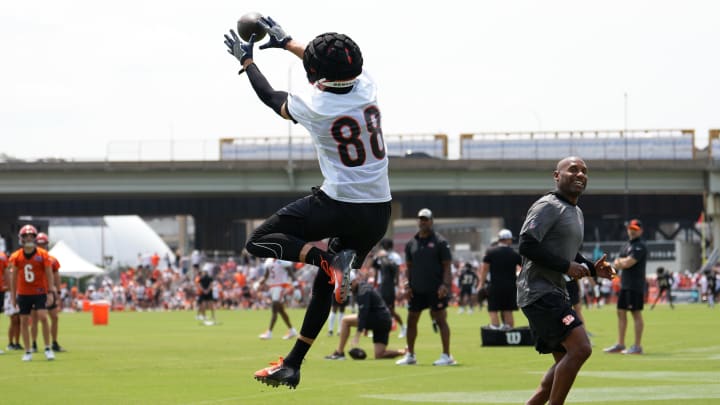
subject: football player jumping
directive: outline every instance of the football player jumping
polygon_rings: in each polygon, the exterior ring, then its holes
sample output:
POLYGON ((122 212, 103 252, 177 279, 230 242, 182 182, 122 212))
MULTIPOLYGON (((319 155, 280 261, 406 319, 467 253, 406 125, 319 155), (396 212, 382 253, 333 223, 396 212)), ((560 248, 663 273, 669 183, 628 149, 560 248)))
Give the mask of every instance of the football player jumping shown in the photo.
POLYGON ((299 384, 301 364, 328 317, 334 292, 335 300, 342 303, 349 295, 351 267, 361 262, 374 246, 385 235, 391 212, 391 196, 388 177, 388 161, 377 100, 375 82, 363 69, 363 58, 359 47, 350 37, 337 33, 326 33, 319 35, 306 45, 294 40, 270 17, 259 19, 270 40, 259 49, 275 48, 284 49, 302 59, 308 80, 314 87, 313 95, 306 97, 274 90, 254 62, 253 51, 255 36, 251 36, 248 42, 241 41, 233 29, 224 37, 229 53, 239 60, 255 92, 261 101, 283 118, 301 124, 310 132, 317 154, 324 181, 321 187, 313 187, 311 194, 280 209, 255 230, 246 245, 247 251, 254 255, 317 265, 320 269, 314 281, 311 297, 298 338, 287 356, 256 372, 255 379, 272 386, 285 385, 293 389, 299 384), (328 251, 321 250, 309 242, 330 238, 328 251))

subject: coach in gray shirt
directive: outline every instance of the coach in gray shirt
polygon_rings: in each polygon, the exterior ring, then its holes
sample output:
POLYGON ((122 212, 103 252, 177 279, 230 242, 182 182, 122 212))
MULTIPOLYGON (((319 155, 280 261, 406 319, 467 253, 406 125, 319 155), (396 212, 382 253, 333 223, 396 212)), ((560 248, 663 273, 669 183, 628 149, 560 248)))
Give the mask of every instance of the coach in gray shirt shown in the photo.
POLYGON ((595 263, 590 262, 579 253, 584 238, 584 222, 582 210, 576 204, 587 185, 588 177, 586 163, 580 157, 568 157, 559 161, 553 174, 556 186, 555 190, 541 197, 530 207, 520 233, 519 253, 523 256, 523 266, 517 282, 518 305, 528 319, 535 341, 536 350, 541 354, 552 353, 555 361, 543 378, 534 395, 528 400, 526 404, 563 404, 583 363, 591 356, 592 348, 582 323, 572 308, 566 288, 564 275, 577 279, 588 276, 613 277, 614 272, 604 256, 595 263))

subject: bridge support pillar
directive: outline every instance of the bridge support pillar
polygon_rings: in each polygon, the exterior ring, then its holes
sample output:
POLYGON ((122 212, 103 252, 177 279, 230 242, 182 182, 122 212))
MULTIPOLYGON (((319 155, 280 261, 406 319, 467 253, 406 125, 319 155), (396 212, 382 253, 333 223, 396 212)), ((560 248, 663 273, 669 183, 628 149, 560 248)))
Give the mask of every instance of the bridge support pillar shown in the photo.
MULTIPOLYGON (((706 205, 706 214, 707 216, 706 221, 710 221, 710 226, 712 242, 712 248, 720 248, 720 194, 712 193, 708 195, 706 205)), ((710 255, 710 252, 706 253, 710 255)))
POLYGON ((188 237, 187 215, 177 215, 176 218, 178 226, 178 251, 177 253, 181 256, 187 256, 190 252, 188 241, 188 237))
POLYGON ((391 215, 389 223, 386 231, 385 236, 392 239, 395 232, 394 223, 395 221, 402 218, 402 203, 396 199, 391 202, 391 215))

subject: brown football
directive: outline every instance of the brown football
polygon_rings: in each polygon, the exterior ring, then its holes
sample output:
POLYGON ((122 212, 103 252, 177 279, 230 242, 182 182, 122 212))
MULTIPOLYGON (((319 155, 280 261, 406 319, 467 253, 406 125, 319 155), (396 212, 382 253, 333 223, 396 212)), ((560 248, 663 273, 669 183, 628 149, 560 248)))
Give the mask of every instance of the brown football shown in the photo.
POLYGON ((254 12, 250 12, 241 16, 237 23, 237 31, 240 37, 245 41, 249 41, 252 34, 256 34, 255 38, 255 42, 258 42, 264 38, 266 34, 266 30, 260 25, 258 21, 262 16, 260 13, 254 12))

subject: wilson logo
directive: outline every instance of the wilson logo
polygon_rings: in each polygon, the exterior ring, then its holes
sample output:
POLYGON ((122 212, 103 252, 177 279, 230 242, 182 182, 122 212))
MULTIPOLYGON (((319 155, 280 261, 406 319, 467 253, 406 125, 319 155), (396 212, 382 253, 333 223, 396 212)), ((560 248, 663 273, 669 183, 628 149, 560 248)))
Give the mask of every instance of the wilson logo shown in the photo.
POLYGON ((514 332, 506 332, 506 338, 507 344, 512 345, 517 345, 521 343, 522 337, 521 333, 516 331, 512 331, 514 332))

